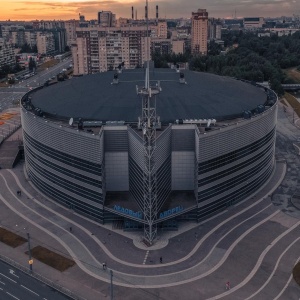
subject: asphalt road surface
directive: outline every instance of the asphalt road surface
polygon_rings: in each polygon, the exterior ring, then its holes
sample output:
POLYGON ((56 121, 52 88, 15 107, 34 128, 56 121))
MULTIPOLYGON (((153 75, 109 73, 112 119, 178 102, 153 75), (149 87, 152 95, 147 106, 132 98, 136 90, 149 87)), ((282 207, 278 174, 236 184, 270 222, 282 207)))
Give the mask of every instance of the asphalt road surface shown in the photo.
POLYGON ((52 67, 45 70, 39 72, 35 75, 25 80, 20 81, 16 84, 8 87, 0 88, 0 112, 8 108, 12 107, 14 102, 20 99, 25 93, 34 88, 44 84, 47 80, 51 79, 51 77, 55 76, 64 69, 66 69, 71 63, 71 57, 60 62, 56 65, 52 67))
POLYGON ((57 291, 28 275, 16 269, 1 261, 0 262, 0 300, 33 300, 37 299, 48 300, 62 300, 71 299, 68 297, 63 295, 57 291))

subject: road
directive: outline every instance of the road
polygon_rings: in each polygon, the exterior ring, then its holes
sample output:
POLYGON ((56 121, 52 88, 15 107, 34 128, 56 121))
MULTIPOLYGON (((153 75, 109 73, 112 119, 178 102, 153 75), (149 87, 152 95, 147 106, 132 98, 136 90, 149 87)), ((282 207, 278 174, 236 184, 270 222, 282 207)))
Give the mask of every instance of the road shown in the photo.
POLYGON ((65 68, 69 67, 71 61, 71 57, 62 61, 56 65, 43 71, 38 72, 37 74, 25 80, 21 81, 17 84, 8 87, 0 88, 0 112, 8 108, 12 107, 14 102, 18 100, 27 92, 31 89, 39 86, 44 84, 51 77, 55 76, 65 68))
POLYGON ((1 261, 0 262, 0 299, 3 300, 29 300, 27 299, 33 300, 37 299, 48 300, 62 300, 71 299, 68 297, 63 295, 57 291, 41 282, 26 274, 12 267, 1 261))

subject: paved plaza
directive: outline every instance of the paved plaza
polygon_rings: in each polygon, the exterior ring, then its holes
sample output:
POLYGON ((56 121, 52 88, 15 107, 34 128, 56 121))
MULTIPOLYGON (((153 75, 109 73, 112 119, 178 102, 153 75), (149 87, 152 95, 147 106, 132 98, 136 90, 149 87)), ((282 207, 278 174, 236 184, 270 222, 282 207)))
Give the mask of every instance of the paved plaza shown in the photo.
MULTIPOLYGON (((0 214, 1 226, 24 236, 30 231, 32 247, 40 245, 75 260, 75 266, 61 273, 35 260, 33 267, 34 272, 42 275, 74 292, 84 300, 110 299, 110 271, 113 271, 113 298, 129 300, 174 299, 200 300, 205 299, 263 299, 275 299, 300 300, 300 288, 292 279, 292 269, 300 257, 300 211, 291 201, 292 196, 298 192, 298 183, 300 160, 294 144, 300 134, 299 129, 292 124, 288 115, 279 106, 277 135, 276 166, 272 177, 263 188, 255 192, 251 197, 227 210, 200 223, 187 222, 179 224, 179 230, 160 232, 158 239, 153 247, 146 247, 142 242, 142 232, 125 232, 119 229, 113 229, 112 224, 101 225, 75 213, 71 210, 58 205, 37 191, 25 175, 22 162, 13 169, 0 169, 0 214), (225 286, 229 280, 231 288, 227 290, 225 286), (107 264, 107 270, 103 270, 102 262, 107 264), (17 190, 23 191, 21 197, 16 194, 17 190)), ((26 244, 13 249, 1 243, 0 254, 27 267, 26 244)))

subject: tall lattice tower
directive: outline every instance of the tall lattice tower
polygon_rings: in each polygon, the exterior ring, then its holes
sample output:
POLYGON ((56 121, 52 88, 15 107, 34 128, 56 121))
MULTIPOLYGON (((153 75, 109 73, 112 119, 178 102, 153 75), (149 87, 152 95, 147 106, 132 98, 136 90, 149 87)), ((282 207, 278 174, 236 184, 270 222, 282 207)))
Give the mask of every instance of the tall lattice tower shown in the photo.
POLYGON ((150 84, 149 72, 150 64, 149 62, 150 58, 149 32, 148 11, 148 0, 146 0, 145 15, 147 26, 147 61, 147 65, 145 75, 145 83, 144 87, 138 88, 138 92, 141 96, 142 100, 142 115, 140 119, 143 135, 144 168, 143 171, 143 201, 144 205, 143 210, 145 223, 144 228, 144 238, 151 246, 157 234, 157 227, 155 223, 158 214, 157 203, 157 186, 155 157, 156 145, 156 129, 158 122, 156 112, 156 96, 160 91, 159 84, 152 86, 150 84))

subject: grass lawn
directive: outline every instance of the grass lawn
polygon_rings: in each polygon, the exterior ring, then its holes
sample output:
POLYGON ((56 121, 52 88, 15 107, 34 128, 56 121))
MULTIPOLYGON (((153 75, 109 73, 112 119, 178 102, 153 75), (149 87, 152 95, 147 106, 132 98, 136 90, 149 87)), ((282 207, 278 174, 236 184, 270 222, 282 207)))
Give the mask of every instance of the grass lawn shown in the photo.
POLYGON ((293 277, 295 281, 296 281, 299 286, 300 284, 300 262, 298 262, 294 268, 293 271, 293 277))
POLYGON ((284 96, 283 97, 295 111, 295 113, 299 118, 300 114, 300 104, 294 96, 289 93, 285 92, 284 96))
POLYGON ((285 74, 286 73, 288 76, 288 77, 295 81, 295 82, 300 83, 300 72, 296 69, 298 68, 291 68, 283 70, 285 74))
MULTIPOLYGON (((37 246, 31 249, 31 253, 32 257, 57 270, 61 272, 63 272, 69 268, 75 265, 74 261, 54 252, 45 248, 41 246, 37 246)), ((25 253, 28 254, 28 252, 25 253)))
POLYGON ((5 229, 0 227, 0 241, 11 247, 15 248, 27 242, 27 239, 24 238, 16 234, 5 229))

